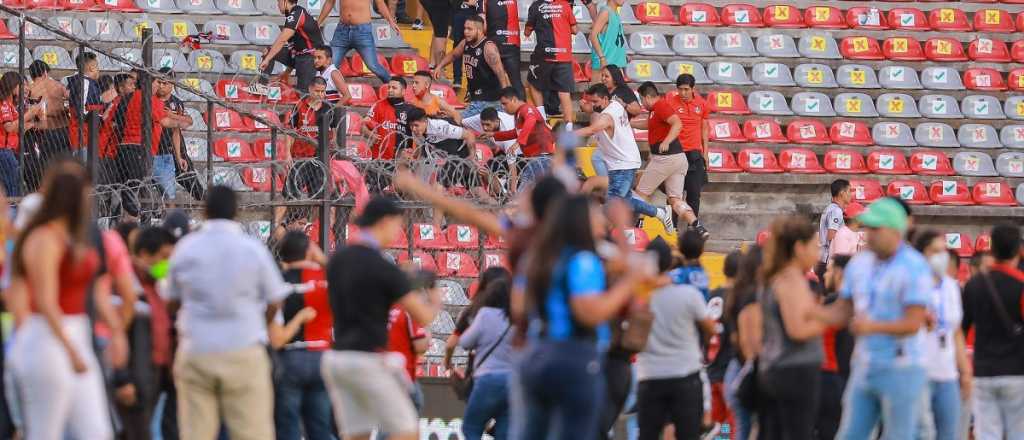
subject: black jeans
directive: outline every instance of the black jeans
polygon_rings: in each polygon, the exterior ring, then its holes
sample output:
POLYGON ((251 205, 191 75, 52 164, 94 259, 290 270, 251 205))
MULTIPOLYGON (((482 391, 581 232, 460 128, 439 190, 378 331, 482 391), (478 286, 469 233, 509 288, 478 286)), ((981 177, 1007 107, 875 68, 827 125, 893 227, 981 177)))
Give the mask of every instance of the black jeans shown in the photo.
POLYGON ((145 186, 145 182, 150 175, 149 167, 152 159, 149 149, 137 144, 120 144, 113 163, 117 173, 117 183, 124 185, 121 189, 121 201, 124 211, 134 217, 138 217, 141 210, 137 192, 145 186))
POLYGON ((805 366, 779 367, 759 372, 758 382, 762 395, 758 412, 759 422, 759 440, 774 440, 809 439, 813 438, 814 427, 817 420, 818 406, 820 395, 820 381, 815 379, 819 376, 820 364, 805 366))
POLYGON ((708 183, 708 175, 706 166, 702 154, 697 151, 690 151, 685 153, 689 164, 688 170, 684 182, 684 187, 686 202, 692 209, 695 216, 699 216, 700 202, 701 193, 705 184, 708 183))
POLYGON ((845 385, 845 381, 840 374, 822 371, 821 374, 821 396, 818 416, 815 428, 816 432, 816 439, 821 440, 833 440, 837 433, 842 414, 842 398, 845 385))
POLYGON ((48 165, 54 160, 70 154, 70 140, 67 127, 58 129, 40 130, 35 129, 26 131, 24 138, 26 148, 23 172, 26 188, 26 193, 36 191, 39 187, 48 165))
POLYGON ((703 387, 698 372, 684 377, 645 380, 638 383, 637 403, 639 431, 639 440, 659 440, 666 425, 670 423, 674 425, 676 440, 696 440, 700 439, 703 411, 703 387))
MULTIPOLYGON (((317 75, 317 71, 314 65, 314 58, 312 54, 306 54, 292 55, 290 50, 286 48, 281 50, 274 58, 275 61, 293 69, 296 80, 296 90, 304 94, 308 92, 308 86, 317 75)), ((265 85, 269 83, 275 65, 271 61, 266 69, 260 72, 259 82, 265 85)))
POLYGON ((123 424, 122 440, 146 440, 151 438, 150 425, 160 394, 161 371, 167 367, 158 367, 153 364, 152 355, 152 330, 150 318, 144 315, 137 315, 129 326, 130 358, 126 373, 128 381, 135 386, 137 399, 135 404, 130 406, 117 403, 116 408, 123 424))
POLYGON ((520 52, 518 47, 513 46, 509 47, 505 46, 499 46, 499 50, 503 67, 509 76, 511 86, 516 90, 519 95, 520 99, 526 99, 525 91, 522 79, 522 74, 520 70, 520 52))
POLYGON ((598 435, 598 440, 606 440, 614 438, 613 434, 609 435, 622 412, 631 387, 632 377, 630 354, 617 352, 613 349, 606 354, 603 366, 606 386, 606 397, 599 416, 598 435))

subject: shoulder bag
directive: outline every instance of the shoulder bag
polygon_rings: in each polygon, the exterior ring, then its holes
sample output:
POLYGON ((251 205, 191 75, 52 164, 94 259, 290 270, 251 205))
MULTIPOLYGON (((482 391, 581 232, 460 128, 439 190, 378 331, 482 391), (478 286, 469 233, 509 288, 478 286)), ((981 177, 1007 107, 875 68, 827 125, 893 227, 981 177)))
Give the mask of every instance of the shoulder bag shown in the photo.
POLYGON ((503 332, 499 338, 483 355, 477 363, 475 359, 475 356, 471 354, 468 359, 466 371, 461 376, 457 374, 452 374, 450 381, 451 386, 458 399, 462 401, 467 401, 472 391, 474 384, 474 371, 476 367, 483 364, 486 360, 501 343, 511 328, 512 324, 510 323, 503 332))

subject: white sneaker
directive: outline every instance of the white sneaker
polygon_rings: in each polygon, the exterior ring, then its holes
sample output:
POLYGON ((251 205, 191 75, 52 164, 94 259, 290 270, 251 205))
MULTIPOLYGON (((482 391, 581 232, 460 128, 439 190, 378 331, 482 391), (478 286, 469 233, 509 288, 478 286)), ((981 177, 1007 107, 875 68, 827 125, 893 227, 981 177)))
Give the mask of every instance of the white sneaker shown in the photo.
POLYGON ((675 226, 673 220, 673 212, 670 208, 666 207, 660 207, 657 209, 657 213, 656 217, 663 223, 665 228, 667 232, 671 232, 675 230, 675 226))
POLYGON ((249 94, 255 95, 266 96, 269 92, 269 86, 257 82, 253 82, 249 84, 249 85, 247 90, 249 94))

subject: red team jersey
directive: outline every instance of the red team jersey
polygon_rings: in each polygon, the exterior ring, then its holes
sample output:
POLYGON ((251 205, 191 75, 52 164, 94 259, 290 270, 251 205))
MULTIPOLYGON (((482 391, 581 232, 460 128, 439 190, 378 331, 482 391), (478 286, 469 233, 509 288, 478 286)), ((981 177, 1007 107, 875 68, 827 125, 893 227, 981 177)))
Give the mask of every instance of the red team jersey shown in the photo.
POLYGON ((397 305, 392 307, 389 313, 389 318, 388 327, 389 333, 387 351, 392 352, 396 352, 402 354, 406 361, 405 367, 410 379, 415 380, 416 376, 417 356, 413 347, 413 341, 428 337, 425 329, 414 322, 406 311, 397 305))
POLYGON ((521 43, 519 25, 519 14, 516 0, 487 0, 482 3, 482 9, 487 25, 487 38, 495 42, 499 47, 509 47, 518 49, 521 43))
POLYGON ((498 141, 516 140, 522 151, 524 157, 535 157, 544 154, 550 154, 554 152, 553 135, 540 113, 535 107, 529 104, 524 104, 516 111, 516 129, 495 133, 494 139, 498 141))
POLYGON ((550 62, 567 63, 573 61, 572 50, 572 27, 576 25, 576 21, 572 11, 572 7, 564 0, 541 0, 533 2, 530 6, 525 28, 536 32, 536 47, 532 58, 534 62, 546 61, 550 62))
POLYGON ((6 131, 2 126, 11 122, 17 123, 19 116, 17 108, 11 99, 0 102, 0 135, 2 135, 2 140, 0 140, 0 149, 5 149, 18 150, 19 142, 17 128, 13 131, 6 131))

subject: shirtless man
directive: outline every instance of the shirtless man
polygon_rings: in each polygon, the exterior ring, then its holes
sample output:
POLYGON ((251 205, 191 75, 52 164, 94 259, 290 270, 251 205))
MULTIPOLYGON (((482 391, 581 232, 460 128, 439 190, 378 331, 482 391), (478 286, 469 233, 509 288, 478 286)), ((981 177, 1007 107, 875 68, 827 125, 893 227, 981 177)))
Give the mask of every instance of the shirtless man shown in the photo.
MULTIPOLYGON (((379 63, 377 55, 376 45, 373 33, 374 29, 371 23, 371 11, 370 2, 366 0, 341 0, 340 21, 335 31, 330 44, 333 54, 333 61, 335 65, 339 65, 349 50, 354 49, 358 52, 367 66, 382 82, 387 83, 390 79, 390 74, 387 68, 379 63)), ((394 16, 388 7, 386 0, 373 0, 380 14, 384 17, 391 27, 389 31, 399 34, 399 28, 394 16)), ((320 25, 324 24, 334 7, 336 0, 325 0, 317 20, 320 25)))
POLYGON ((47 164, 55 158, 70 152, 70 140, 68 131, 69 117, 64 104, 68 97, 68 92, 64 85, 50 76, 50 66, 44 61, 36 60, 28 67, 32 82, 27 88, 27 96, 30 102, 40 104, 41 112, 33 124, 34 128, 26 133, 28 145, 37 145, 38 153, 29 153, 27 158, 26 173, 27 184, 30 191, 35 191, 38 187, 47 164))

